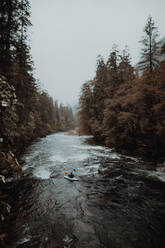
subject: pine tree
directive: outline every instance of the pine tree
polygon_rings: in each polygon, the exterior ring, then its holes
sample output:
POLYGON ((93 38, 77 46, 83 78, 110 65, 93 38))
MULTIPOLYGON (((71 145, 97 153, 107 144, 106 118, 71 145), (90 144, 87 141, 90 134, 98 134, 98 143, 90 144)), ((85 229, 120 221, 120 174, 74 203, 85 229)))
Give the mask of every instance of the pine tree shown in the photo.
POLYGON ((103 57, 99 55, 97 59, 97 62, 96 75, 93 81, 92 80, 93 90, 93 95, 95 107, 97 108, 96 118, 101 120, 101 113, 100 111, 103 107, 105 96, 105 89, 107 81, 107 68, 105 63, 103 57))
POLYGON ((144 28, 145 35, 141 41, 140 41, 143 45, 141 56, 141 60, 138 64, 138 68, 141 70, 149 69, 150 73, 152 73, 154 69, 158 64, 159 62, 157 58, 159 55, 159 48, 157 44, 158 30, 151 16, 149 16, 147 20, 147 22, 144 28))
POLYGON ((109 83, 107 83, 111 86, 117 87, 118 85, 119 80, 118 73, 118 67, 119 57, 119 53, 117 47, 117 45, 113 45, 112 50, 107 61, 107 69, 108 79, 109 83))
POLYGON ((91 81, 84 83, 81 90, 81 95, 79 101, 79 108, 80 110, 78 114, 79 116, 79 124, 80 132, 84 134, 88 134, 91 133, 91 129, 90 122, 94 117, 93 108, 93 99, 91 87, 92 83, 91 81))
POLYGON ((128 83, 129 81, 134 79, 134 70, 131 64, 131 60, 129 50, 127 46, 126 46, 122 53, 123 54, 118 57, 120 57, 119 68, 118 66, 119 72, 120 84, 123 83, 128 83))
POLYGON ((1 0, 0 3, 0 73, 7 77, 8 81, 15 85, 17 95, 19 99, 22 97, 21 101, 23 101, 22 91, 24 86, 24 92, 26 91, 25 82, 29 82, 27 84, 31 91, 34 85, 34 80, 32 76, 33 65, 30 53, 30 48, 27 43, 28 37, 27 30, 30 25, 31 27, 30 16, 30 7, 29 0, 1 0))
POLYGON ((106 92, 107 82, 107 67, 102 56, 98 56, 97 62, 96 75, 94 79, 91 84, 92 88, 92 114, 93 112, 92 117, 90 121, 91 130, 92 134, 100 138, 101 136, 101 132, 100 132, 102 124, 103 117, 103 113, 102 109, 104 109, 104 103, 107 96, 106 92))
POLYGON ((32 103, 36 89, 35 85, 35 81, 33 77, 33 63, 30 52, 30 47, 28 43, 28 36, 27 31, 30 26, 31 26, 30 17, 30 5, 28 0, 21 0, 19 3, 19 20, 18 18, 19 25, 18 38, 16 46, 16 53, 14 63, 14 82, 18 97, 20 101, 24 104, 29 104, 30 101, 32 105, 34 103, 32 103))
POLYGON ((14 56, 15 47, 17 40, 17 34, 19 26, 17 21, 18 17, 18 0, 1 0, 0 3, 0 73, 2 74, 9 79, 11 79, 13 58, 14 56))

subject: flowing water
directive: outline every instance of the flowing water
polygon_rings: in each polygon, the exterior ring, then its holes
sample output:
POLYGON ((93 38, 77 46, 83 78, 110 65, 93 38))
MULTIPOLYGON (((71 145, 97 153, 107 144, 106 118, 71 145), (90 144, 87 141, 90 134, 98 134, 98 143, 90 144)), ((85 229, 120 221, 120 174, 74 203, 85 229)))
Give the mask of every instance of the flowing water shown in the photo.
POLYGON ((81 248, 89 248, 108 247, 113 248, 124 247, 128 248, 135 247, 143 248, 156 247, 164 247, 164 228, 165 220, 164 186, 165 178, 163 170, 158 170, 154 168, 146 169, 144 163, 134 158, 121 155, 108 148, 89 143, 90 137, 80 136, 69 136, 64 133, 58 133, 41 139, 30 146, 22 158, 23 162, 23 177, 17 183, 17 208, 18 212, 13 229, 13 238, 11 247, 18 248, 70 248, 74 247, 81 248), (75 169, 79 177, 79 181, 73 182, 64 179, 64 172, 69 172, 75 169))

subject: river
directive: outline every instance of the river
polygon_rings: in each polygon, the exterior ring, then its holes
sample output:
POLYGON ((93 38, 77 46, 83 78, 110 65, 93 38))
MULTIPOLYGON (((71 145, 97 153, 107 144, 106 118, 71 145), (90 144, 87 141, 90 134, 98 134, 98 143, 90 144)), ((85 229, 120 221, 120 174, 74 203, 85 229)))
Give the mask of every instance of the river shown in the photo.
POLYGON ((16 248, 116 248, 130 248, 134 247, 138 248, 165 247, 165 190, 164 192, 165 180, 164 169, 156 167, 154 163, 146 164, 142 160, 122 155, 117 153, 111 149, 101 146, 96 145, 91 142, 92 138, 85 136, 69 136, 64 133, 57 133, 41 139, 31 145, 26 151, 22 157, 23 165, 23 177, 17 181, 17 199, 16 208, 18 213, 13 224, 11 247, 16 248), (74 168, 79 177, 79 181, 73 182, 64 179, 64 173, 73 170, 74 168))

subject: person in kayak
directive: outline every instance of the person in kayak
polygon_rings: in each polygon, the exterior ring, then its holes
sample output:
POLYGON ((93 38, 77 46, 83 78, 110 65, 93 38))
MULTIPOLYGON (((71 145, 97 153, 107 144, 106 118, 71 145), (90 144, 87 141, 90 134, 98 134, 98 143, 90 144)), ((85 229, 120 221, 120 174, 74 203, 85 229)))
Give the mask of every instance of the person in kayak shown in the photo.
POLYGON ((74 169, 72 172, 67 175, 71 178, 74 178, 74 172, 73 174, 74 169))

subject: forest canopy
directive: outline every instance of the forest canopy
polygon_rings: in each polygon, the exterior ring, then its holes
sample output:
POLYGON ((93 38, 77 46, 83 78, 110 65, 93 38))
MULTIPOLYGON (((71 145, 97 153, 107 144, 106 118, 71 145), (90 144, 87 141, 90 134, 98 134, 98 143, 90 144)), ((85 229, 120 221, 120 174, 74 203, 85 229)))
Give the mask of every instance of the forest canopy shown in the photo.
POLYGON ((163 155, 165 146, 165 67, 164 50, 164 45, 160 47, 158 40, 158 29, 155 25, 153 18, 149 16, 144 28, 144 35, 141 41, 142 48, 141 55, 141 59, 135 68, 132 66, 128 46, 121 52, 119 52, 117 46, 113 47, 106 62, 102 56, 98 56, 95 78, 83 84, 79 101, 79 119, 80 133, 91 134, 98 140, 105 143, 107 146, 130 151, 135 150, 141 150, 151 156, 156 156, 163 155))
POLYGON ((28 30, 32 25, 30 20, 31 12, 29 0, 1 0, 0 3, 0 90, 1 88, 0 97, 0 137, 1 141, 0 146, 1 150, 5 149, 9 150, 18 151, 27 144, 26 143, 38 137, 41 137, 56 131, 65 131, 74 128, 74 124, 73 115, 71 107, 61 105, 40 88, 34 76, 34 66, 31 54, 30 47, 28 30))

